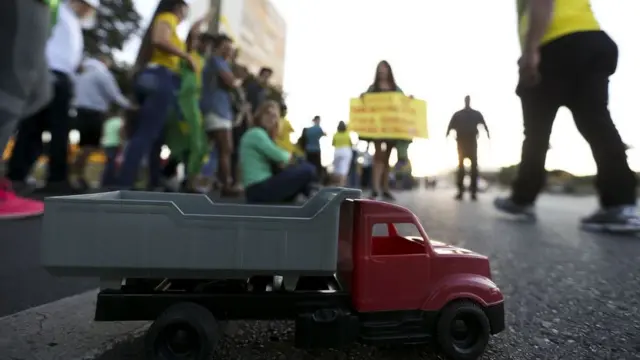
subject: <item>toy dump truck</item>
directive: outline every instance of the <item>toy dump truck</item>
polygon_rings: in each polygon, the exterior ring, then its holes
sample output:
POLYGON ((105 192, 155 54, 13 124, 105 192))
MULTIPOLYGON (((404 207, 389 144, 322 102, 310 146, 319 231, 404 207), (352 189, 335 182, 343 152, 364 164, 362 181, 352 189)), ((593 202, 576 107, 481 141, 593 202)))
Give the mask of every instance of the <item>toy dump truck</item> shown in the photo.
POLYGON ((360 190, 326 187, 302 206, 263 206, 214 203, 206 195, 154 193, 122 191, 96 194, 46 198, 43 224, 42 263, 50 273, 60 276, 95 276, 102 280, 95 313, 95 321, 154 321, 147 334, 145 350, 150 360, 181 358, 210 359, 221 336, 219 321, 243 319, 269 320, 290 319, 296 322, 295 345, 303 348, 344 346, 356 341, 371 344, 435 344, 450 358, 456 360, 476 359, 483 353, 491 335, 505 329, 503 295, 492 280, 488 258, 474 252, 430 240, 414 214, 399 205, 362 199, 360 190), (415 230, 410 236, 399 230, 407 226, 415 230))

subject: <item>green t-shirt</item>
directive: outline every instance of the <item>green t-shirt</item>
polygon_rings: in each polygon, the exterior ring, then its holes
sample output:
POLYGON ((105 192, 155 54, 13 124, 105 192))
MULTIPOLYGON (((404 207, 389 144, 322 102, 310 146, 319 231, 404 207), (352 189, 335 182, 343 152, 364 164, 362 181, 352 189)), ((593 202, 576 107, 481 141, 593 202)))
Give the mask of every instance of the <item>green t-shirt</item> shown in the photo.
POLYGON ((288 162, 290 158, 290 153, 278 147, 263 128, 257 127, 253 127, 246 132, 241 138, 239 148, 239 161, 242 174, 243 184, 245 187, 262 182, 273 176, 272 165, 277 164, 282 164, 288 162))
POLYGON ((397 158, 400 159, 408 159, 408 150, 409 146, 411 143, 411 141, 403 140, 398 140, 396 143, 397 158))
POLYGON ((119 117, 112 117, 105 121, 104 125, 102 141, 101 142, 103 147, 115 147, 120 146, 121 141, 120 136, 120 129, 121 131, 123 120, 119 117))

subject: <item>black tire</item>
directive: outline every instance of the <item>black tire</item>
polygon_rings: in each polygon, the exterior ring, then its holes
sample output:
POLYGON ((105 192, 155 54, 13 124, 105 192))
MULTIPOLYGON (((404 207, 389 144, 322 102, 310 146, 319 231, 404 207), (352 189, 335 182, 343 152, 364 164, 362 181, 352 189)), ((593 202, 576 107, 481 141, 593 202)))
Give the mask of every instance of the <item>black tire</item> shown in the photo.
POLYGON ((170 307, 156 319, 147 332, 145 340, 145 352, 147 360, 175 360, 179 359, 198 360, 211 360, 217 344, 221 337, 221 331, 214 317, 208 309, 193 303, 181 303, 170 307))
POLYGON ((448 305, 441 311, 437 324, 437 332, 436 337, 441 350, 448 359, 455 360, 476 360, 483 354, 490 338, 490 325, 489 320, 481 307, 470 301, 457 301, 448 305))

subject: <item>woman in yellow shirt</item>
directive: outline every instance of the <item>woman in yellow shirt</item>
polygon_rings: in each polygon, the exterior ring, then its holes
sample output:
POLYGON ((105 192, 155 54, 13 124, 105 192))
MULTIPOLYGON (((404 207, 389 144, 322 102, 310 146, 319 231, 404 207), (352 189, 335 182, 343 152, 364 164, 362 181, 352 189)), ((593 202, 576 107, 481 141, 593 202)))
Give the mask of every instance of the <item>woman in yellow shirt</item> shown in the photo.
POLYGON ((179 37, 177 33, 177 26, 187 17, 188 5, 184 0, 161 0, 152 24, 143 41, 137 63, 138 73, 135 80, 136 99, 140 107, 135 119, 136 129, 128 143, 117 184, 121 188, 132 188, 143 156, 149 156, 149 185, 154 187, 158 185, 160 173, 160 162, 158 154, 150 154, 155 143, 161 142, 161 137, 168 115, 177 103, 176 95, 180 87, 180 64, 182 59, 194 70, 197 66, 196 61, 186 50, 185 44, 179 37))
POLYGON ((353 154, 352 143, 349 132, 347 131, 347 127, 344 121, 341 121, 338 126, 337 131, 333 138, 332 144, 334 148, 333 175, 336 186, 345 186, 351 165, 351 161, 353 154))
POLYGON ((287 113, 287 107, 284 103, 281 106, 281 119, 279 123, 278 129, 278 133, 276 139, 276 144, 281 148, 295 155, 295 156, 302 157, 304 154, 302 150, 297 146, 292 143, 290 137, 294 130, 290 122, 286 117, 287 113))

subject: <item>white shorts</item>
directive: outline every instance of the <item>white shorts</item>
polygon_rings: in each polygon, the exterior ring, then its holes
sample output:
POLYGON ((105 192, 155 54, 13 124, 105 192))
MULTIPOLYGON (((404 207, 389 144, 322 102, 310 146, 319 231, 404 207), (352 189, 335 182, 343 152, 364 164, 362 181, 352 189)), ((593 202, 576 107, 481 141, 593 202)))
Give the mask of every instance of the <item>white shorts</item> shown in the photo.
POLYGON ((231 130, 233 126, 233 121, 222 117, 214 113, 209 113, 204 115, 203 124, 204 122, 204 127, 205 131, 224 130, 231 130))
POLYGON ((334 153, 333 172, 336 175, 343 176, 347 176, 350 170, 353 153, 352 149, 349 147, 343 147, 341 148, 336 148, 334 153))

